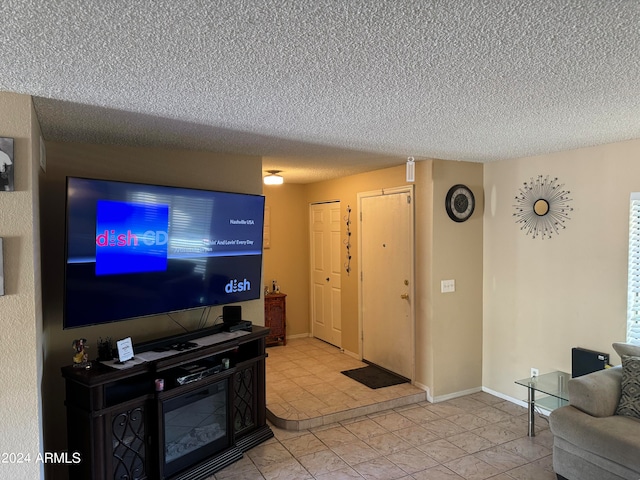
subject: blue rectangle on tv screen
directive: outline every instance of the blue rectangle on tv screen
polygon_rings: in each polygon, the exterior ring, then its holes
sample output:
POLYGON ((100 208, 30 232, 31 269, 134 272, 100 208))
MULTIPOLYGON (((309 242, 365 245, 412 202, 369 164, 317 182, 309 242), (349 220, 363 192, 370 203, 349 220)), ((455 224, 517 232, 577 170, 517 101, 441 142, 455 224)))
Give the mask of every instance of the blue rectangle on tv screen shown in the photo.
POLYGON ((202 307, 232 303, 260 298, 264 204, 264 196, 69 177, 67 181, 66 226, 66 258, 64 312, 64 328, 70 328, 202 307))

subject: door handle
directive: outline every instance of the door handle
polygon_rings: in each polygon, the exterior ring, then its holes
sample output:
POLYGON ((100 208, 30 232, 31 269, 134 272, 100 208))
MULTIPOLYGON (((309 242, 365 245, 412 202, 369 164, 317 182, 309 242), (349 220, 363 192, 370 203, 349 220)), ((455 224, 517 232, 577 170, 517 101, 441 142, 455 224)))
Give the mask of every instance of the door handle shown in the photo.
POLYGON ((330 280, 329 276, 328 278, 327 276, 326 281, 329 282, 330 280))
POLYGON ((409 295, 405 293, 406 294, 401 294, 401 298, 406 300, 409 299, 409 295))

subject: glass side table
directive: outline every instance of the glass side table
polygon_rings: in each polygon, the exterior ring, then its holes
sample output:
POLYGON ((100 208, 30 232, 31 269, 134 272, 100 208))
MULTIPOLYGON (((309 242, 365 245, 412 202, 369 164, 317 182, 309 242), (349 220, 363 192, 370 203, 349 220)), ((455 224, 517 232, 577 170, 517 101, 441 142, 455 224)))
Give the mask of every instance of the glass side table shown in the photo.
POLYGON ((515 381, 516 384, 527 387, 528 391, 528 436, 532 437, 535 436, 535 407, 539 406, 551 411, 561 406, 568 404, 569 399, 568 390, 568 380, 572 377, 569 373, 558 371, 536 376, 515 381), (536 400, 536 391, 548 395, 536 400))

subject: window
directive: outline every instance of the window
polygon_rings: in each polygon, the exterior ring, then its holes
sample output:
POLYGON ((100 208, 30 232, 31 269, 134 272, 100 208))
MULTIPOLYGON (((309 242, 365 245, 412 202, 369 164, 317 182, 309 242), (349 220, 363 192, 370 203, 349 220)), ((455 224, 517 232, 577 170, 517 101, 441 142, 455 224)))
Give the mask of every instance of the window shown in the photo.
POLYGON ((628 281, 627 325, 627 342, 640 346, 640 192, 635 192, 631 194, 630 202, 629 237, 628 281))

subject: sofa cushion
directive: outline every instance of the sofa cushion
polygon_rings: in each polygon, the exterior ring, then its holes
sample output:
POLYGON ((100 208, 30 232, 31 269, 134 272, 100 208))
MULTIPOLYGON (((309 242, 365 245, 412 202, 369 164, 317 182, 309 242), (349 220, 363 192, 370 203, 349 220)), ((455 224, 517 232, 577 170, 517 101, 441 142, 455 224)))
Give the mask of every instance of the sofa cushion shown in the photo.
MULTIPOLYGON (((553 410, 549 418, 550 429, 554 435, 563 439, 588 453, 602 457, 619 464, 635 472, 640 472, 640 423, 639 419, 623 416, 615 415, 607 417, 594 417, 586 414, 570 405, 553 410)), ((640 478, 640 474, 635 477, 640 478)))
POLYGON ((634 480, 638 480, 640 477, 638 473, 627 466, 600 455, 582 449, 555 435, 553 449, 553 462, 554 472, 561 475, 566 479, 585 480, 621 480, 625 479, 634 480))
POLYGON ((604 417, 614 415, 616 411, 619 401, 621 389, 622 367, 618 366, 613 368, 601 370, 582 376, 570 379, 568 383, 569 400, 571 405, 590 415, 597 417, 604 417))
POLYGON ((640 356, 640 346, 635 345, 628 343, 617 342, 612 344, 612 347, 621 358, 626 355, 631 356, 640 356))
POLYGON ((636 356, 628 356, 626 355, 622 357, 622 373, 621 394, 618 406, 616 412, 617 415, 621 415, 640 418, 640 357, 636 356))

